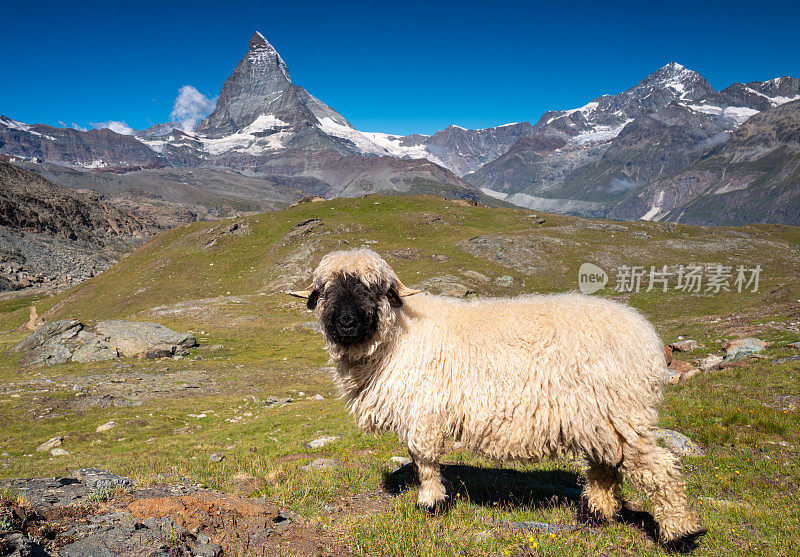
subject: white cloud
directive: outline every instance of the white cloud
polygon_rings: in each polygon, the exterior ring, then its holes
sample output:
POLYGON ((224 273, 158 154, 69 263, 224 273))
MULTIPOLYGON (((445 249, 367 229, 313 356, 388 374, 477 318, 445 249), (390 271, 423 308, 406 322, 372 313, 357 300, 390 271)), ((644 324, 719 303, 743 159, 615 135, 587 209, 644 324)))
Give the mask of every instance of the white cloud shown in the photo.
POLYGON ((613 194, 618 193, 629 190, 638 186, 639 184, 626 178, 613 177, 608 186, 608 191, 613 194))
POLYGON ((63 121, 59 120, 59 124, 64 128, 71 128, 79 131, 84 132, 88 131, 88 128, 81 126, 78 124, 73 122, 73 123, 68 125, 63 121))
POLYGON ((730 138, 730 133, 720 132, 700 142, 695 147, 700 150, 707 150, 722 144, 726 143, 730 138))
POLYGON ((183 131, 193 131, 201 120, 213 111, 216 104, 217 98, 208 98, 191 85, 185 85, 180 89, 170 116, 170 120, 175 123, 177 127, 183 131))
POLYGON ((115 121, 107 121, 109 122, 95 123, 89 123, 93 128, 98 129, 107 128, 117 133, 124 135, 134 135, 135 130, 128 126, 125 122, 115 121))

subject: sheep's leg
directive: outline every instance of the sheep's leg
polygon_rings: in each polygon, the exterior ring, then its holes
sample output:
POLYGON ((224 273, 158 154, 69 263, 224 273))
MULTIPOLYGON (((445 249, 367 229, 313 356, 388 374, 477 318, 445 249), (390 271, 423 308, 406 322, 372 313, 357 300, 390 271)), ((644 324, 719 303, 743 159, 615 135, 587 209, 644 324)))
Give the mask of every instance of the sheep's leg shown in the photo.
POLYGON ((585 522, 600 524, 611 521, 620 508, 619 494, 622 480, 622 476, 617 467, 603 463, 592 461, 587 474, 587 481, 582 494, 582 518, 585 522))
POLYGON ((653 515, 659 526, 659 533, 662 542, 680 549, 694 544, 697 538, 705 534, 706 530, 701 527, 698 517, 689 504, 684 483, 677 460, 668 450, 659 447, 651 437, 641 445, 636 447, 625 445, 622 465, 623 471, 635 487, 643 490, 653 504, 653 515))
POLYGON ((428 510, 432 510, 446 501, 447 497, 446 489, 442 480, 439 463, 436 461, 428 461, 414 458, 419 477, 421 483, 418 496, 418 505, 428 510))
POLYGON ((409 452, 415 464, 420 482, 420 487, 418 497, 418 505, 424 509, 432 510, 446 501, 448 497, 441 473, 439 461, 444 451, 444 437, 433 436, 427 440, 415 439, 409 442, 409 452))

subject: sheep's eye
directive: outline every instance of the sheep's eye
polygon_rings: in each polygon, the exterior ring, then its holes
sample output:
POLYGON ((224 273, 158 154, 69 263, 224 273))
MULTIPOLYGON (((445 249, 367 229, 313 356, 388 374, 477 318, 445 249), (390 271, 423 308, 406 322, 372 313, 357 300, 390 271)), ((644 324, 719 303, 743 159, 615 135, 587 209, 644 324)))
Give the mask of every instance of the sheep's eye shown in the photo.
POLYGON ((313 290, 311 294, 307 300, 307 307, 312 310, 316 308, 319 297, 319 291, 315 289, 316 290, 313 290))
POLYGON ((402 306, 403 303, 395 287, 390 287, 386 295, 388 299, 390 306, 394 308, 398 308, 402 306))

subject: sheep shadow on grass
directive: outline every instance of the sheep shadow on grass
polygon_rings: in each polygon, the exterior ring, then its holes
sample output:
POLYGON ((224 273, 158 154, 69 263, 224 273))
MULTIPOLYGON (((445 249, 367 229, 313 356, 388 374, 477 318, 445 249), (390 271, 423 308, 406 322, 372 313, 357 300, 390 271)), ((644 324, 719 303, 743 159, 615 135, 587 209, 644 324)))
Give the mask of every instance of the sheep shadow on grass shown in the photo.
MULTIPOLYGON (((508 510, 523 508, 536 509, 562 507, 573 507, 581 523, 584 510, 581 501, 581 492, 584 481, 579 474, 565 470, 518 470, 506 468, 486 468, 464 464, 442 463, 441 470, 450 496, 449 504, 459 500, 467 500, 474 504, 508 510)), ((651 514, 632 507, 624 502, 616 518, 619 522, 630 525, 641 531, 654 541, 658 541, 658 526, 651 514)), ((414 465, 406 464, 393 471, 384 471, 382 484, 385 491, 393 495, 398 495, 419 484, 414 465)), ((447 511, 447 505, 440 510, 447 511)))
MULTIPOLYGON (((523 471, 505 468, 485 468, 463 464, 444 464, 440 465, 451 501, 462 498, 478 505, 505 508, 516 508, 521 507, 538 508, 560 506, 579 503, 581 488, 579 475, 565 470, 538 470, 523 471)), ((383 486, 387 493, 397 495, 419 484, 414 466, 410 464, 402 466, 394 471, 384 473, 383 486)))

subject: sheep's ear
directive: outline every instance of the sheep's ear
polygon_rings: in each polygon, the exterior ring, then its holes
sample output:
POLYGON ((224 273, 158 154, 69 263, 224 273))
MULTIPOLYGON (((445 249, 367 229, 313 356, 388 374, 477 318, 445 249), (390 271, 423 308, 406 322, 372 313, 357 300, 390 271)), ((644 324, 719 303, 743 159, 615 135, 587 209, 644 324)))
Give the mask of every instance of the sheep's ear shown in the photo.
POLYGON ((397 290, 393 285, 387 292, 387 296, 390 306, 394 308, 398 308, 404 305, 397 290))

